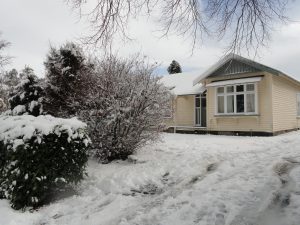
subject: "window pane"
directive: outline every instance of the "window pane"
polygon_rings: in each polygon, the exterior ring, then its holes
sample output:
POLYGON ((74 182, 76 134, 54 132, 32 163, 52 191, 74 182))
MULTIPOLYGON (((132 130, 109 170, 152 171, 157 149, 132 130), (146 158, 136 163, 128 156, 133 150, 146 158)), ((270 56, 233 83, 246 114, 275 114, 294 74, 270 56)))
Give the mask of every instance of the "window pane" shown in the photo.
POLYGON ((234 91, 234 87, 232 86, 228 86, 226 87, 227 93, 233 93, 234 91))
POLYGON ((255 112, 255 94, 247 94, 247 112, 255 112))
POLYGON ((207 98, 203 97, 201 99, 201 107, 206 107, 206 99, 207 98))
POLYGON ((195 101, 195 105, 196 107, 200 107, 200 98, 197 98, 196 96, 195 101))
POLYGON ((234 113, 234 95, 229 95, 231 96, 227 96, 227 113, 234 113))
POLYGON ((206 127, 206 98, 202 98, 201 101, 201 125, 202 127, 206 127))
POLYGON ((217 89, 217 93, 221 94, 224 93, 224 87, 218 87, 217 89))
POLYGON ((249 91, 254 91, 254 84, 247 84, 246 86, 246 90, 249 91))
POLYGON ((237 85, 236 87, 236 91, 239 92, 243 92, 244 90, 244 85, 237 85))
POLYGON ((217 100, 218 102, 217 106, 218 108, 217 112, 220 113, 224 113, 224 96, 218 96, 217 100))
POLYGON ((237 106, 237 113, 241 113, 245 111, 244 108, 244 96, 243 94, 241 95, 236 95, 236 99, 237 103, 236 102, 237 106))

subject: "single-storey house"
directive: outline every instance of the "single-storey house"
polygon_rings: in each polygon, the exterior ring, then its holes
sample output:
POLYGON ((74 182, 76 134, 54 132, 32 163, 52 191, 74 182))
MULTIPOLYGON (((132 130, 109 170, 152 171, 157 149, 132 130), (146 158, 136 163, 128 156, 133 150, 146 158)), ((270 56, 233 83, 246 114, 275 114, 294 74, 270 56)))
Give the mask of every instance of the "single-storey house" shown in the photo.
POLYGON ((176 132, 210 133, 221 134, 252 135, 265 135, 270 136, 289 131, 300 129, 300 82, 289 76, 277 70, 240 56, 235 54, 229 54, 222 59, 202 74, 192 73, 182 73, 167 75, 163 77, 161 81, 170 89, 174 96, 172 107, 172 114, 165 118, 168 130, 176 132))

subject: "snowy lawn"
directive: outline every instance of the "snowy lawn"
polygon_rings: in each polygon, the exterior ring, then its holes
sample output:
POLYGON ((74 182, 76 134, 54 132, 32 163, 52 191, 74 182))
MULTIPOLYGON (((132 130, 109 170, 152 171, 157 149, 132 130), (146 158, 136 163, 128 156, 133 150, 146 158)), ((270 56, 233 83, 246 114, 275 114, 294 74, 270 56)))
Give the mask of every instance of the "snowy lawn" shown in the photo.
POLYGON ((300 167, 296 161, 300 161, 300 131, 274 137, 241 137, 198 135, 162 134, 162 142, 147 146, 129 161, 118 161, 104 166, 90 160, 88 168, 89 177, 84 180, 80 186, 77 195, 53 203, 34 212, 20 212, 12 210, 6 200, 0 200, 0 225, 30 224, 43 225, 50 224, 69 225, 190 225, 194 224, 213 225, 300 225, 300 167))

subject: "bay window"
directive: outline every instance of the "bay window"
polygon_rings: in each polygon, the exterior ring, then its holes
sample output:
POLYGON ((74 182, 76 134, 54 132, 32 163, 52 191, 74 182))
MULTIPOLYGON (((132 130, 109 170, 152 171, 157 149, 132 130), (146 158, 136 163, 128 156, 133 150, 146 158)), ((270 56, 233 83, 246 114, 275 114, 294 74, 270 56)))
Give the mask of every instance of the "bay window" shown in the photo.
POLYGON ((217 100, 216 109, 216 113, 221 115, 232 114, 257 114, 257 100, 256 83, 247 83, 245 84, 241 84, 222 86, 216 87, 216 102, 217 100))

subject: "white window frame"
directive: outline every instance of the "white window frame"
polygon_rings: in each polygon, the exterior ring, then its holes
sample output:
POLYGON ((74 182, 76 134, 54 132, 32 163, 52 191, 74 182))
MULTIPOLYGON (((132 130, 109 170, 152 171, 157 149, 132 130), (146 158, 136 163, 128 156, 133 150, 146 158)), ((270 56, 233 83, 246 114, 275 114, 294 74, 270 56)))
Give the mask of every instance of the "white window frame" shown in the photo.
POLYGON ((258 98, 257 87, 257 83, 243 83, 241 84, 230 84, 223 86, 216 86, 215 89, 215 115, 219 116, 224 115, 257 115, 258 113, 258 98), (255 112, 247 112, 247 94, 254 94, 255 104, 255 112), (227 96, 231 95, 235 96, 234 97, 234 112, 232 113, 227 113, 227 96), (242 93, 244 96, 244 112, 237 112, 237 95, 241 95, 242 93), (218 96, 224 96, 224 113, 219 113, 218 110, 218 96), (244 87, 244 91, 242 92, 238 92, 236 91, 236 87, 241 85, 245 86, 244 87), (247 91, 246 87, 250 84, 254 84, 254 90, 252 91, 247 91), (228 86, 232 86, 234 87, 234 91, 229 93, 227 93, 227 88, 228 86), (224 93, 218 93, 218 88, 222 87, 224 88, 224 93))
POLYGON ((297 117, 300 117, 300 107, 298 107, 298 103, 300 102, 300 93, 297 93, 296 96, 296 107, 297 117))
MULTIPOLYGON (((201 113, 202 106, 202 102, 203 98, 205 98, 207 101, 206 93, 204 97, 204 91, 203 93, 201 93, 197 95, 194 96, 194 125, 200 127, 204 127, 202 123, 202 111, 201 113), (197 119, 196 118, 196 111, 197 107, 199 109, 200 113, 200 124, 196 124, 197 119), (200 99, 199 104, 200 102, 200 106, 198 107, 196 105, 196 99, 200 99)), ((206 103, 207 105, 207 102, 206 103)), ((207 127, 207 124, 206 125, 207 127)))

